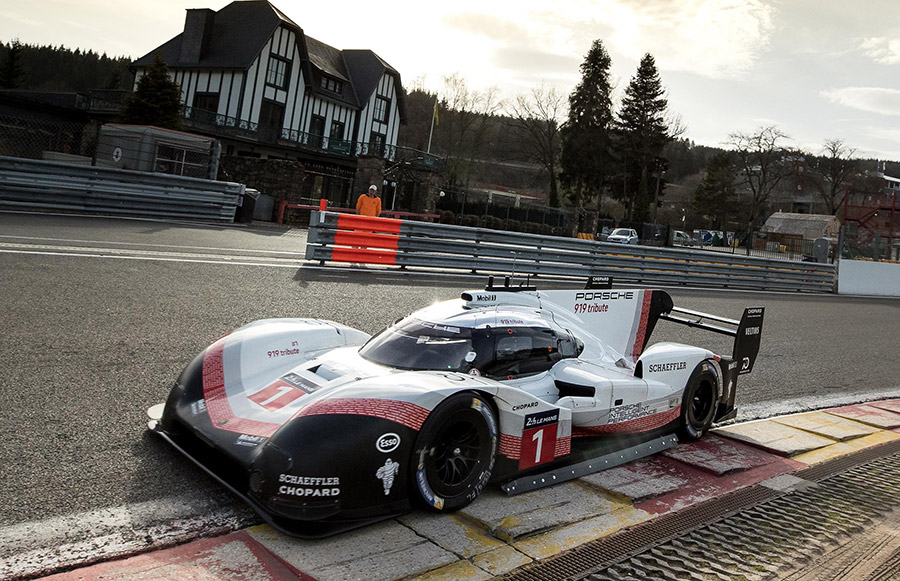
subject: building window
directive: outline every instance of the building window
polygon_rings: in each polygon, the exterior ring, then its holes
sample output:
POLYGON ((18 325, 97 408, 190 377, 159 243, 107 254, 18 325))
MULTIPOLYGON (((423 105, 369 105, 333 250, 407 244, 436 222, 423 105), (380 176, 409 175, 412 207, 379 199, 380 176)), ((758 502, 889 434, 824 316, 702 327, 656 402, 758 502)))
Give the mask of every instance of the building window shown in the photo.
POLYGON ((337 153, 350 154, 350 143, 344 140, 345 123, 338 121, 332 121, 329 136, 329 150, 337 153))
POLYGON ((385 144, 386 140, 385 135, 374 132, 370 134, 369 155, 384 156, 385 152, 385 144))
POLYGON ((374 120, 383 123, 387 122, 389 108, 390 106, 390 100, 383 97, 377 96, 374 105, 374 120))
POLYGON ((320 84, 321 88, 325 89, 338 94, 342 93, 342 82, 330 77, 323 75, 320 84))
POLYGON ((266 79, 266 84, 279 89, 286 89, 288 84, 289 76, 289 62, 282 58, 270 54, 266 79))
POLYGON ((329 136, 331 140, 340 140, 344 139, 345 123, 338 121, 332 121, 331 128, 329 136))
POLYGON ((195 122, 209 124, 215 124, 216 120, 219 101, 219 97, 218 93, 205 93, 197 92, 194 97, 193 104, 191 108, 190 115, 185 115, 195 122))

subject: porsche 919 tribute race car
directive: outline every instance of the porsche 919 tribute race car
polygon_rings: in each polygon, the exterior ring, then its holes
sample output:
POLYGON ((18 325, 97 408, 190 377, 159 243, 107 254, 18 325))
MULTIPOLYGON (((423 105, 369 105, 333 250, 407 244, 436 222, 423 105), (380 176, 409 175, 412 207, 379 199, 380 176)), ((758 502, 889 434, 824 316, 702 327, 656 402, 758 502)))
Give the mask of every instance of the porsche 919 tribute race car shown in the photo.
POLYGON ((504 284, 462 293, 459 299, 438 303, 402 318, 375 336, 330 321, 292 318, 255 321, 214 342, 184 369, 165 403, 150 408, 150 428, 239 496, 277 529, 302 538, 324 536, 407 512, 415 506, 450 512, 470 504, 490 481, 497 483, 510 495, 575 478, 674 446, 680 439, 699 439, 715 421, 733 418, 737 376, 752 371, 761 339, 763 308, 747 308, 739 321, 675 307, 669 295, 662 290, 612 289, 608 281, 590 280, 586 289, 539 291, 527 285, 504 284), (659 318, 735 337, 732 357, 721 356, 703 348, 668 342, 647 345, 659 318))

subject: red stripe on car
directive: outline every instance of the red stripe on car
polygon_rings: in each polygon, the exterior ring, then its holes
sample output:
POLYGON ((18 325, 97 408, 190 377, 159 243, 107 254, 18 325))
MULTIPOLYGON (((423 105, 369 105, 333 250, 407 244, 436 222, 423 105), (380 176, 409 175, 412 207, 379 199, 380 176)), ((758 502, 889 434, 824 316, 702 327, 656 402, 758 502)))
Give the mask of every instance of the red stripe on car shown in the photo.
POLYGON ((634 346, 632 350, 632 355, 635 362, 639 358, 644 344, 646 331, 649 317, 652 295, 652 291, 643 291, 643 302, 640 322, 636 336, 634 346))
POLYGON ((246 419, 236 418, 228 401, 224 380, 223 354, 225 341, 220 340, 208 349, 204 356, 202 372, 203 393, 208 414, 214 427, 223 430, 257 436, 269 437, 281 426, 277 424, 246 419))
POLYGON ((392 421, 415 430, 419 430, 429 414, 429 410, 412 403, 394 400, 363 398, 343 398, 341 399, 325 399, 314 402, 298 411, 294 417, 341 414, 375 417, 392 421))

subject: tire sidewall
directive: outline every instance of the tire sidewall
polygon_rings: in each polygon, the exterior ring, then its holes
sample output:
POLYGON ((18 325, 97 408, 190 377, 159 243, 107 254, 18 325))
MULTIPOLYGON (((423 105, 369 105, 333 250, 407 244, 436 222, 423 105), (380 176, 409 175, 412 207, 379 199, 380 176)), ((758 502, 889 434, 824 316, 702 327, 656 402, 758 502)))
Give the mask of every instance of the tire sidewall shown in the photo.
POLYGON ((715 365, 710 360, 706 360, 697 365, 690 378, 685 388, 682 399, 680 435, 684 438, 690 440, 700 439, 712 425, 719 396, 719 374, 715 365), (703 418, 694 417, 693 406, 693 399, 698 390, 702 389, 703 383, 707 381, 713 385, 713 395, 708 412, 703 418))
POLYGON ((411 476, 414 481, 413 488, 418 502, 431 509, 442 512, 452 512, 470 504, 480 493, 488 482, 496 459, 496 453, 499 430, 494 411, 487 399, 475 393, 465 392, 452 395, 435 408, 426 420, 416 439, 411 465, 415 468, 411 476), (437 435, 444 421, 459 411, 468 409, 474 410, 483 420, 487 431, 489 449, 481 453, 480 464, 476 470, 477 476, 469 481, 465 490, 451 497, 447 497, 437 494, 429 480, 426 468, 426 457, 431 439, 437 435))

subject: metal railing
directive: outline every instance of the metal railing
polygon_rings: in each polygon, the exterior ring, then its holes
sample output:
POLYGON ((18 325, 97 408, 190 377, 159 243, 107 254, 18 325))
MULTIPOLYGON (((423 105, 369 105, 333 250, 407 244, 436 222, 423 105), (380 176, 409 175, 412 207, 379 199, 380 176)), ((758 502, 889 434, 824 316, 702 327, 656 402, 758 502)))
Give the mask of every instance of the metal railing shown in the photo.
POLYGON ((57 209, 99 213, 223 221, 233 222, 239 204, 245 192, 244 184, 207 180, 155 173, 113 169, 64 163, 0 157, 0 208, 45 209, 57 209))
POLYGON ((306 254, 307 260, 388 264, 406 268, 457 270, 488 273, 525 274, 555 278, 583 278, 591 275, 612 276, 617 280, 650 285, 680 285, 786 291, 834 292, 836 273, 834 265, 715 254, 684 249, 621 245, 587 240, 518 233, 431 223, 365 218, 326 212, 312 212, 306 254))
POLYGON ((304 150, 324 152, 347 157, 356 157, 367 155, 381 157, 392 162, 402 161, 411 163, 421 168, 436 169, 443 167, 443 159, 435 155, 376 141, 368 142, 340 139, 287 128, 271 128, 249 121, 188 106, 184 108, 184 127, 217 136, 227 136, 251 139, 261 143, 268 143, 274 145, 290 145, 304 150))

